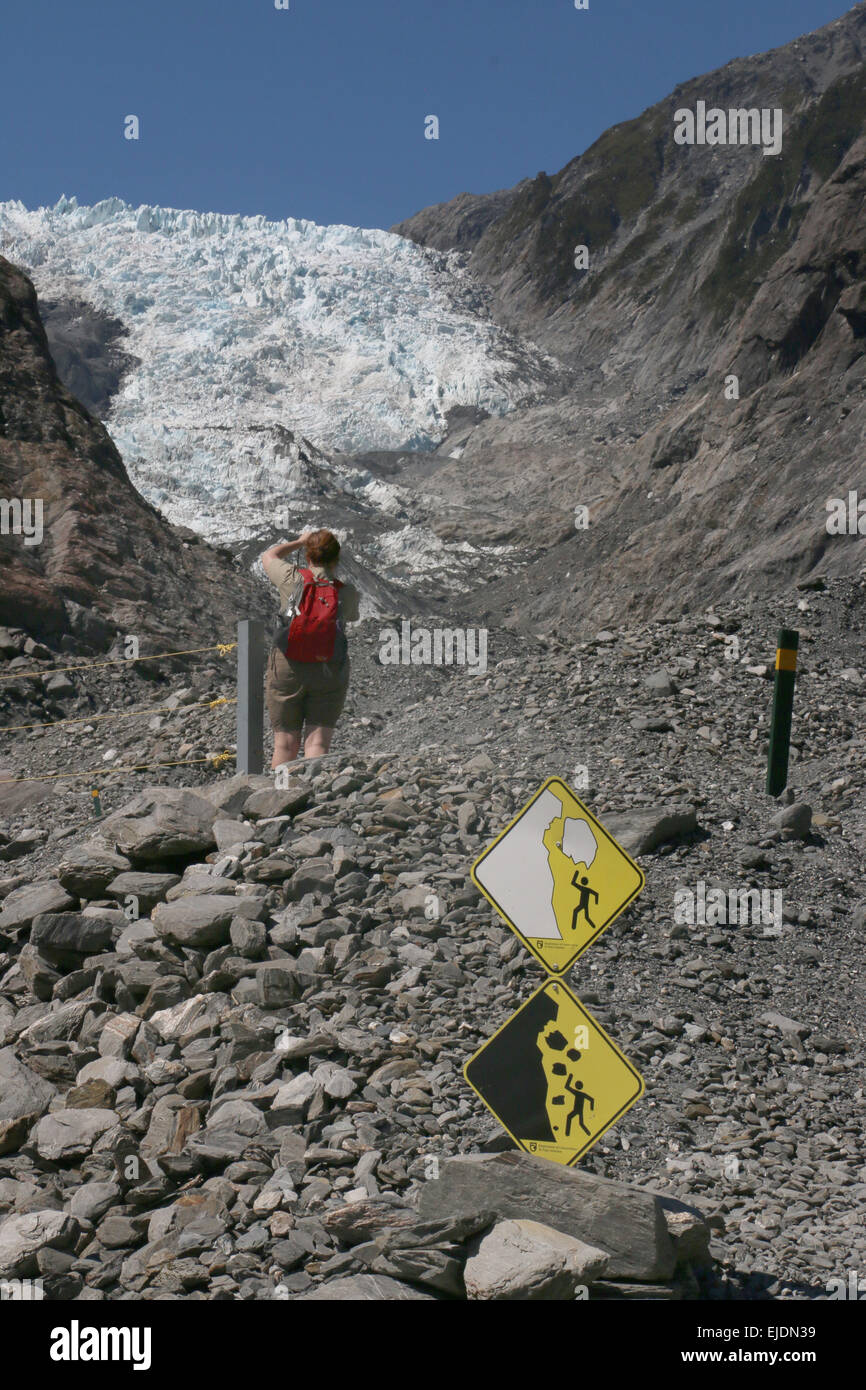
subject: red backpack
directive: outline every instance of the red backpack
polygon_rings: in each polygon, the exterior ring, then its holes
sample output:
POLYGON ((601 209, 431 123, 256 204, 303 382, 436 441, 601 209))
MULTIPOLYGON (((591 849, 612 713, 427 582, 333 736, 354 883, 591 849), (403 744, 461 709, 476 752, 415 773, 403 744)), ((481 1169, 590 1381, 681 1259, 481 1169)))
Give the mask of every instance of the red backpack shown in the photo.
POLYGON ((289 629, 285 655, 291 660, 303 662, 328 662, 333 658, 338 631, 338 613, 340 581, 324 576, 317 578, 308 568, 299 568, 299 574, 304 582, 303 591, 289 629))

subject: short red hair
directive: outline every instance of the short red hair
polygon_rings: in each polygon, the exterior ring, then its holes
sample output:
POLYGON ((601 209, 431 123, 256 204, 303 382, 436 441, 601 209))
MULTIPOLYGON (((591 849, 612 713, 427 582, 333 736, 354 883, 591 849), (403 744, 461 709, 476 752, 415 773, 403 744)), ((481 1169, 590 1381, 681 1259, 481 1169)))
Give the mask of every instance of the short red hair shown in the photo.
POLYGON ((332 532, 326 529, 321 529, 310 534, 305 544, 307 558, 312 564, 323 565, 333 565, 338 561, 341 549, 339 540, 332 532))

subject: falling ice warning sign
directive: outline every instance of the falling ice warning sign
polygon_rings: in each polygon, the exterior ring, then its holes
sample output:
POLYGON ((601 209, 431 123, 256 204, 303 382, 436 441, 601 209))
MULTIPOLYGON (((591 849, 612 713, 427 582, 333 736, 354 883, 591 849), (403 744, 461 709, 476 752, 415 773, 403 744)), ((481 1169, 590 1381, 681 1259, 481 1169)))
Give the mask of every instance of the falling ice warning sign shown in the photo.
POLYGON ((463 1068, 466 1080, 519 1146, 527 1152, 570 1167, 639 1099, 644 1089, 643 1080, 588 1011, 560 980, 548 980, 479 1050, 463 1068))
POLYGON ((645 881, 643 872, 560 778, 549 778, 471 868, 474 883, 542 965, 551 973, 562 974, 641 892, 645 881))

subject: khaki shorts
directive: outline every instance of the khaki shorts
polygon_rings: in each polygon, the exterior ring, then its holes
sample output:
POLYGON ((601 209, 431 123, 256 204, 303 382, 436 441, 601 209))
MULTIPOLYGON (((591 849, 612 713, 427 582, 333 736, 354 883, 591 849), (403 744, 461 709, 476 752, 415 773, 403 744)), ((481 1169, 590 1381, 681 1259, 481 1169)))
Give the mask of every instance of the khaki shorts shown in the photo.
POLYGON ((340 667, 322 664, 290 662, 275 648, 271 648, 268 662, 265 695, 266 704, 273 732, 300 733, 303 726, 332 728, 337 724, 346 700, 350 675, 350 664, 348 655, 340 667))

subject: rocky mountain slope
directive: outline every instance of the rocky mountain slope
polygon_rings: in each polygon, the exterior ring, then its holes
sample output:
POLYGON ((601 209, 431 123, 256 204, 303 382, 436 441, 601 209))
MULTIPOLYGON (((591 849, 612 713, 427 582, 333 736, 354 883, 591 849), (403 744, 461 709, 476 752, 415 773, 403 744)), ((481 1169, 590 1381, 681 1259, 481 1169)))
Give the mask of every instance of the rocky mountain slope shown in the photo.
MULTIPOLYGON (((822 1298, 863 1264, 863 853, 866 831, 861 735, 866 671, 862 581, 840 580, 798 596, 801 649, 789 793, 776 804, 763 794, 775 629, 763 605, 726 600, 706 614, 597 632, 577 648, 491 631, 488 671, 380 665, 378 623, 363 622, 354 636, 352 698, 330 757, 292 766, 288 788, 199 765, 129 774, 129 763, 197 757, 231 745, 231 714, 208 703, 232 692, 231 672, 204 656, 192 681, 166 675, 156 688, 135 670, 122 670, 107 719, 76 726, 77 757, 99 775, 103 817, 94 821, 85 779, 0 786, 0 1081, 0 1275, 42 1275, 50 1298, 571 1298, 581 1282, 593 1298, 822 1298), (553 771, 570 782, 643 865, 648 884, 639 898, 575 966, 568 983, 644 1076, 647 1093, 569 1174, 511 1155, 507 1138, 464 1082, 462 1064, 541 983, 542 973, 469 882, 469 864, 553 771), (766 891, 779 911, 726 923, 677 920, 676 893, 705 888, 766 891), (16 808, 13 797, 29 787, 45 800, 16 808), (510 1229, 526 1216, 552 1231, 510 1229)), ((68 730, 37 730, 15 745, 3 778, 68 772, 68 730)), ((66 716, 88 720, 88 690, 64 698, 66 716)))
POLYGON ((228 551, 218 551, 171 526, 133 487, 119 454, 102 424, 74 399, 58 379, 30 280, 0 257, 0 494, 5 500, 42 500, 42 543, 27 544, 24 535, 6 531, 0 537, 3 571, 0 586, 0 622, 26 629, 32 638, 63 643, 63 651, 103 650, 118 632, 135 634, 164 650, 231 640, 237 618, 267 612, 262 590, 228 551))
MULTIPOLYGON (((493 312, 561 357, 576 373, 575 387, 553 401, 480 423, 461 440, 459 460, 439 452, 436 485, 464 506, 463 530, 528 515, 527 537, 548 554, 538 570, 540 597, 532 620, 571 633, 588 613, 673 612, 681 602, 704 601, 725 591, 776 590, 793 574, 855 572, 863 562, 862 537, 828 538, 825 502, 858 485, 863 427, 866 145, 862 137, 866 107, 866 6, 860 4, 838 21, 785 47, 689 81, 640 117, 613 128, 557 175, 526 180, 509 195, 469 196, 419 214, 394 230, 438 249, 459 247, 473 273, 491 290, 493 312), (700 102, 723 108, 780 108, 785 116, 782 151, 774 156, 744 145, 677 145, 674 112, 700 102), (550 552, 551 540, 581 504, 589 509, 590 526, 550 552), (589 269, 574 269, 574 248, 589 250, 589 269), (555 513, 546 532, 536 520, 544 504, 555 513)), ((515 606, 516 588, 508 582, 490 590, 490 611, 500 616, 515 606)), ((411 464, 397 480, 418 477, 411 464)))

